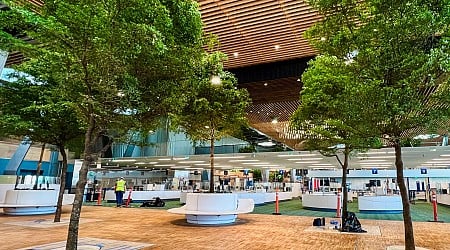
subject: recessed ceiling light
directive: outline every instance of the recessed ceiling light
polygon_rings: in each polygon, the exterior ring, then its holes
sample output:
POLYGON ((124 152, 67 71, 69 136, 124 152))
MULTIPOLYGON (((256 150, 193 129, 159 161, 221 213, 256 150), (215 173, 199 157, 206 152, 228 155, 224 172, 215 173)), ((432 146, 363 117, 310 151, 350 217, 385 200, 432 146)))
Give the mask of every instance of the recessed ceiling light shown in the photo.
POLYGON ((280 45, 276 45, 274 46, 275 50, 279 50, 280 49, 280 45))
POLYGON ((231 160, 228 162, 258 162, 261 160, 251 159, 246 159, 242 160, 231 160))
POLYGON ((379 159, 395 158, 395 156, 394 155, 391 155, 387 156, 358 156, 358 159, 361 160, 379 159))
POLYGON ((268 86, 268 83, 266 82, 265 81, 264 86, 268 86))
POLYGON ((232 54, 234 55, 233 56, 236 58, 240 55, 238 54, 240 53, 236 52, 232 54))
POLYGON ((136 159, 114 159, 116 160, 112 160, 112 162, 136 162, 136 159))
POLYGON ((235 158, 233 159, 245 158, 245 156, 214 156, 215 159, 231 159, 235 158))
POLYGON ((139 165, 148 165, 146 164, 153 165, 159 163, 157 162, 138 162, 134 164, 139 165))
POLYGON ((169 168, 173 169, 186 169, 190 167, 191 166, 174 166, 169 168))
POLYGON ((396 152, 392 151, 383 151, 381 152, 370 152, 358 153, 358 155, 373 155, 388 154, 392 154, 396 152))
MULTIPOLYGON (((303 160, 310 160, 308 161, 315 160, 321 160, 324 158, 318 157, 316 158, 306 158, 303 160)), ((299 158, 301 159, 298 158, 294 158, 290 159, 286 159, 289 161, 298 161, 303 159, 299 158)))
POLYGON ((363 163, 378 162, 387 162, 387 160, 360 160, 359 163, 363 163))
POLYGON ((278 157, 303 157, 316 156, 320 154, 303 154, 293 155, 289 154, 286 154, 282 155, 278 155, 278 157))
POLYGON ((174 164, 157 164, 153 166, 157 167, 172 167, 176 165, 174 164))
POLYGON ((189 159, 189 157, 173 157, 172 160, 185 160, 189 159))
POLYGON ((393 163, 385 162, 363 162, 358 164, 363 165, 385 165, 389 166, 393 165, 393 163))
POLYGON ((255 164, 252 166, 257 167, 280 167, 280 165, 267 164, 263 164, 257 165, 255 164))

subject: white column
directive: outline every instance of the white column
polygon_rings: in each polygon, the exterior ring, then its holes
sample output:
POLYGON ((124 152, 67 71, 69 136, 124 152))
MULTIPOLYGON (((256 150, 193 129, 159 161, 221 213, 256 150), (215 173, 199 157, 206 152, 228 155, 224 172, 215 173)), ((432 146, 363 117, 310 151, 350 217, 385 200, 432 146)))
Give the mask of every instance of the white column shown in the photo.
POLYGON ((4 51, 1 51, 0 49, 0 77, 1 75, 6 62, 8 55, 8 53, 4 51))
POLYGON ((268 169, 262 169, 261 171, 262 177, 262 181, 265 183, 269 181, 269 176, 270 170, 268 169))
POLYGON ((292 183, 296 182, 297 178, 297 177, 296 173, 297 169, 291 169, 291 182, 294 182, 292 183))

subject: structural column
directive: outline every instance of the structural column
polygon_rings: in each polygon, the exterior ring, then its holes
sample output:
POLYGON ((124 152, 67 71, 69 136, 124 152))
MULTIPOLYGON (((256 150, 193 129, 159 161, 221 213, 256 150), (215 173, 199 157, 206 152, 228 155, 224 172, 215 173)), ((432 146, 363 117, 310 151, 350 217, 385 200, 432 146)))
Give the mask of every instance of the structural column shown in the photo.
POLYGON ((1 76, 4 66, 5 66, 8 55, 8 53, 4 51, 0 50, 0 76, 1 76))

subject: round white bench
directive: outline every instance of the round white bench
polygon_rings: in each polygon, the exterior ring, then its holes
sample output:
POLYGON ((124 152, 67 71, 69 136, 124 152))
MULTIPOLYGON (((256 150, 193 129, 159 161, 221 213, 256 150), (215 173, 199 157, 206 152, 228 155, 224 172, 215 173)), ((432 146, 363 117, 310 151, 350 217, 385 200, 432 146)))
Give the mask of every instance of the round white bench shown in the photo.
POLYGON ((56 212, 56 206, 58 195, 58 190, 7 190, 5 197, 5 202, 0 205, 1 208, 3 208, 4 213, 10 215, 27 215, 50 214, 56 212))
POLYGON ((254 203, 253 199, 238 199, 236 194, 228 193, 187 193, 186 198, 186 205, 179 208, 173 208, 168 210, 168 212, 178 214, 185 214, 188 223, 197 224, 210 225, 229 224, 235 222, 237 214, 253 212, 254 207, 254 203))

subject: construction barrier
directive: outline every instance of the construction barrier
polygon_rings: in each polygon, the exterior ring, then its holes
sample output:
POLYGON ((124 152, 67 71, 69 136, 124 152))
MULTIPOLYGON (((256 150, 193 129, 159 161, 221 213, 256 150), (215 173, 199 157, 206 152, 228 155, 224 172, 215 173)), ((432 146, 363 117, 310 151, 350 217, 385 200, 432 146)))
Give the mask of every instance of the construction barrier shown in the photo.
POLYGON ((437 203, 436 192, 434 191, 432 191, 432 195, 431 200, 432 198, 433 212, 433 217, 435 222, 439 221, 438 220, 437 207, 437 203))
POLYGON ((129 207, 130 202, 131 198, 132 189, 130 189, 128 195, 127 202, 126 203, 126 207, 129 207))
POLYGON ((271 214, 276 215, 281 215, 281 213, 279 211, 279 198, 278 191, 278 187, 276 188, 276 192, 275 207, 275 212, 271 214))
POLYGON ((336 214, 336 218, 340 218, 341 216, 341 195, 339 191, 337 193, 337 203, 336 214))
POLYGON ((102 206, 102 186, 100 186, 97 198, 97 204, 95 205, 99 206, 102 206))

